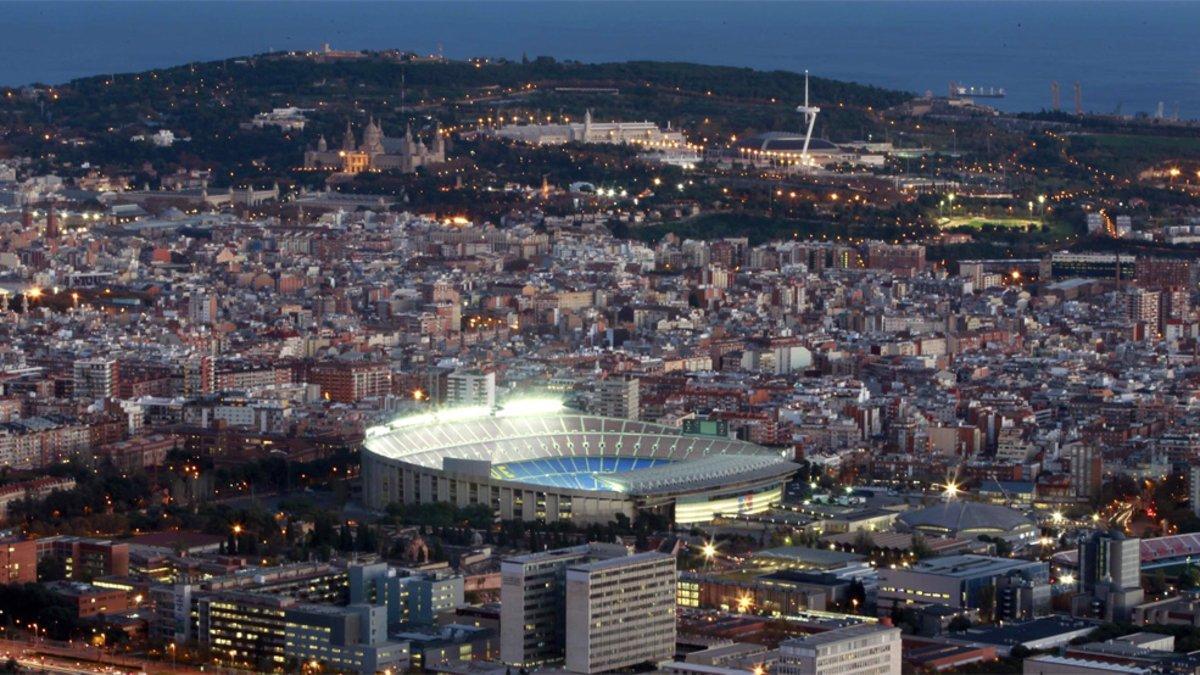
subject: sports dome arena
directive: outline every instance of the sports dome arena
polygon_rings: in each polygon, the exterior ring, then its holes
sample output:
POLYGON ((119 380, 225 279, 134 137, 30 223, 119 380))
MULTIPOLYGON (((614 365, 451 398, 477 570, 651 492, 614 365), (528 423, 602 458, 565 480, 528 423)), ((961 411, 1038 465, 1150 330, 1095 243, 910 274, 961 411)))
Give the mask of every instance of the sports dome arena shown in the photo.
POLYGON ((378 510, 393 502, 412 503, 450 502, 460 507, 478 503, 491 504, 502 519, 513 519, 607 523, 619 513, 633 519, 640 510, 653 510, 669 516, 682 525, 706 523, 719 513, 757 513, 781 499, 783 485, 799 467, 778 451, 723 436, 688 435, 673 427, 631 420, 600 417, 565 409, 559 400, 512 401, 496 409, 481 407, 459 408, 406 417, 367 430, 362 465, 365 503, 378 510))

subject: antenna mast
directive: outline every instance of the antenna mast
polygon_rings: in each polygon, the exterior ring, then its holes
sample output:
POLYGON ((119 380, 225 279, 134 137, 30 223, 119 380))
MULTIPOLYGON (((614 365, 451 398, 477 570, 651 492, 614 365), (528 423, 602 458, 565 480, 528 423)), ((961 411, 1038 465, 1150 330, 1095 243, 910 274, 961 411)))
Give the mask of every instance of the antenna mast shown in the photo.
POLYGON ((805 70, 805 86, 804 105, 796 107, 796 111, 803 115, 806 127, 801 159, 802 163, 807 166, 810 162, 808 153, 811 139, 817 116, 820 111, 819 107, 810 105, 809 86, 809 75, 808 70, 805 70))

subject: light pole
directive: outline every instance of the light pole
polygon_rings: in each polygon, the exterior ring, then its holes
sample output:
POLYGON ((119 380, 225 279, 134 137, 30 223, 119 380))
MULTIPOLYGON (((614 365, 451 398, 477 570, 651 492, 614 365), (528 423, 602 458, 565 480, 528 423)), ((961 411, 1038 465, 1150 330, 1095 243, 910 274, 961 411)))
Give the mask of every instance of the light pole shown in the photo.
POLYGON ((712 561, 718 551, 713 541, 709 540, 703 544, 701 551, 706 561, 706 567, 711 566, 712 561))
POLYGON ((1046 195, 1039 195, 1037 199, 1040 206, 1040 218, 1043 225, 1045 221, 1044 214, 1045 216, 1045 211, 1046 195))

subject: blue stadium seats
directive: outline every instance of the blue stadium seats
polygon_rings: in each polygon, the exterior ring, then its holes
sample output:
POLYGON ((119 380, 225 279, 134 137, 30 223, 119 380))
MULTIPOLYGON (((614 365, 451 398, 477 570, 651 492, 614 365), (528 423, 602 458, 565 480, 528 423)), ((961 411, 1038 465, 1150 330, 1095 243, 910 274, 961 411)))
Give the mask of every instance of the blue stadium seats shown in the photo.
POLYGON ((593 474, 609 474, 640 470, 671 463, 671 460, 644 458, 606 457, 553 457, 492 465, 491 476, 496 479, 511 480, 552 487, 592 490, 609 489, 594 480, 593 474))

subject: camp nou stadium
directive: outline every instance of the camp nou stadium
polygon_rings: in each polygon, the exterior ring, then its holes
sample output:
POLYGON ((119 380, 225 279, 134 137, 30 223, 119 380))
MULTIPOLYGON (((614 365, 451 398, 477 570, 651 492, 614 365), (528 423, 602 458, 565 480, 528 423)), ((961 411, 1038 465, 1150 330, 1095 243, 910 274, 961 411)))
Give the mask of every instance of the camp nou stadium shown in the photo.
POLYGON ((447 502, 457 505, 490 504, 503 519, 608 523, 621 513, 633 520, 644 509, 661 513, 680 525, 705 524, 717 514, 759 513, 781 500, 783 486, 799 467, 779 451, 724 436, 687 434, 674 427, 631 420, 600 417, 566 409, 559 400, 529 399, 507 402, 493 409, 485 407, 452 408, 402 418, 367 430, 361 462, 366 506, 380 510, 389 504, 447 502))

